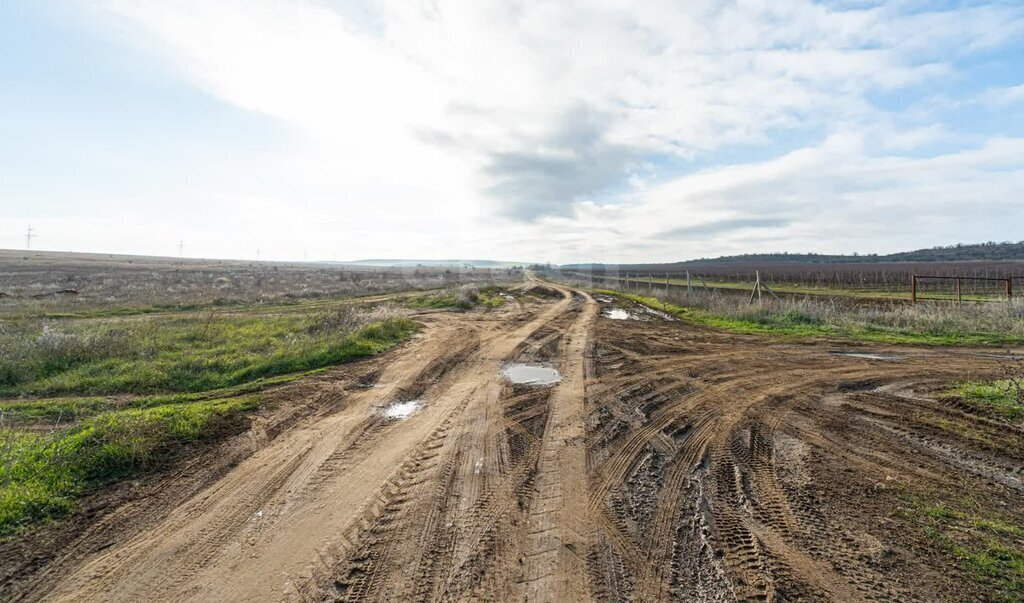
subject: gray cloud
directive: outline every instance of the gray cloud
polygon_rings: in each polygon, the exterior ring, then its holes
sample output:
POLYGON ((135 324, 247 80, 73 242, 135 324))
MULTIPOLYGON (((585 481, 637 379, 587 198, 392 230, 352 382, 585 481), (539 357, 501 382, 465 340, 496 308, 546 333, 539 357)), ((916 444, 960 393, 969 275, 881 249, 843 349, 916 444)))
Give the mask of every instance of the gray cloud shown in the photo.
POLYGON ((521 150, 488 153, 485 174, 492 183, 486 191, 496 204, 498 214, 518 220, 529 221, 544 215, 569 215, 573 203, 609 187, 622 179, 637 156, 636 152, 626 147, 608 142, 605 137, 608 120, 585 105, 578 105, 566 112, 556 129, 540 139, 523 141, 521 150))
POLYGON ((703 236, 741 229, 762 228, 779 228, 788 226, 792 222, 784 219, 770 218, 736 218, 715 221, 678 228, 658 233, 655 238, 666 240, 675 240, 692 238, 696 236, 703 236))

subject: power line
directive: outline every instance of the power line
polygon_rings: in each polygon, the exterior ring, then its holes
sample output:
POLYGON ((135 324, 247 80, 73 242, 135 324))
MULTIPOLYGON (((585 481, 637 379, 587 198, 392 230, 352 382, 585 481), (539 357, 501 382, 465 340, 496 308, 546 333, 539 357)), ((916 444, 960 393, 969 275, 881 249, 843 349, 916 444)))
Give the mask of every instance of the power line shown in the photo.
POLYGON ((184 247, 185 245, 183 240, 179 240, 179 257, 183 257, 184 247))
POLYGON ((27 229, 26 238, 26 249, 31 249, 31 243, 32 239, 36 236, 35 231, 30 224, 27 229))

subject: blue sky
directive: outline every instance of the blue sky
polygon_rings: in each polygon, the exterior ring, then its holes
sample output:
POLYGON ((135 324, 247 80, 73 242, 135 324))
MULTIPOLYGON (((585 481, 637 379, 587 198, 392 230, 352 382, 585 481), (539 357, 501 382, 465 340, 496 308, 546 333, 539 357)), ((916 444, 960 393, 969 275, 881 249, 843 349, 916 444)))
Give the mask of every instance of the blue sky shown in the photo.
POLYGON ((1024 3, 1016 2, 672 2, 667 0, 528 3, 488 0, 423 4, 396 0, 44 1, 9 0, 0 5, 0 247, 20 248, 29 223, 39 231, 38 248, 171 255, 184 239, 187 256, 262 258, 482 257, 553 261, 661 261, 755 251, 882 252, 958 242, 1024 239, 1024 3))

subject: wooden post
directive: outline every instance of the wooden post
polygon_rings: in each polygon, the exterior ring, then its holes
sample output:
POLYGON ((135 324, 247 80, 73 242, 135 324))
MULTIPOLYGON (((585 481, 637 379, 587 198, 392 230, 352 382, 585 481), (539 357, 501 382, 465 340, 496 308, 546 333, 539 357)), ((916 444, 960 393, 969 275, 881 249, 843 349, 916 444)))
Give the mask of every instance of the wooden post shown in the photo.
POLYGON ((649 274, 648 276, 649 286, 649 293, 652 297, 654 295, 653 282, 653 276, 649 274))
POLYGON ((670 282, 669 275, 666 271, 665 276, 665 289, 666 295, 668 295, 670 286, 670 282))
POLYGON ((687 293, 688 295, 691 291, 691 280, 690 273, 687 269, 686 274, 686 281, 687 293))
POLYGON ((1012 300, 1012 277, 1008 277, 1006 280, 1006 293, 1008 301, 1012 300))
POLYGON ((956 289, 957 303, 960 304, 962 303, 961 286, 961 280, 958 276, 956 279, 956 289))
POLYGON ((759 302, 761 302, 761 285, 759 271, 755 270, 755 275, 756 277, 754 287, 750 296, 749 303, 753 302, 755 295, 756 295, 759 302))
POLYGON ((916 283, 917 276, 912 274, 911 281, 911 293, 912 303, 916 305, 917 297, 917 281, 916 283))

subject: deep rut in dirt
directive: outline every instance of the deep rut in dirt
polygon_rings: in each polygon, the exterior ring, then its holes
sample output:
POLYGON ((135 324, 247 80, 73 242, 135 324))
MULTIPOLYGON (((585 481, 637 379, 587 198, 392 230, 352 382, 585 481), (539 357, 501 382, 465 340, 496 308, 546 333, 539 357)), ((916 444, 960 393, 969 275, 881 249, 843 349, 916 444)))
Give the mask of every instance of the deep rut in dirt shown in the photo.
POLYGON ((5 598, 85 600, 464 600, 597 601, 986 600, 990 595, 952 556, 937 549, 903 512, 913 498, 969 489, 978 505, 1020 523, 1024 450, 1021 428, 934 398, 928 392, 969 372, 992 371, 992 361, 976 354, 928 348, 871 350, 900 361, 837 354, 830 343, 789 344, 721 333, 643 313, 645 320, 611 320, 588 295, 553 286, 496 312, 432 315, 422 338, 375 361, 283 388, 273 394, 286 407, 315 409, 237 438, 247 443, 234 462, 161 502, 119 516, 141 518, 137 528, 80 537, 36 568, 23 569, 5 584, 5 598), (508 361, 544 364, 558 370, 562 379, 552 386, 514 385, 499 370, 508 361), (381 409, 413 400, 420 406, 406 418, 388 418, 381 409))

